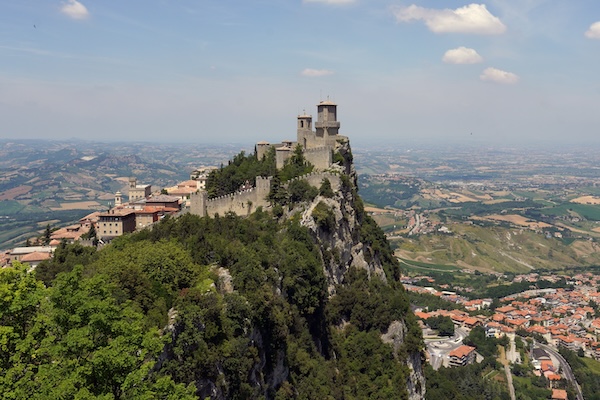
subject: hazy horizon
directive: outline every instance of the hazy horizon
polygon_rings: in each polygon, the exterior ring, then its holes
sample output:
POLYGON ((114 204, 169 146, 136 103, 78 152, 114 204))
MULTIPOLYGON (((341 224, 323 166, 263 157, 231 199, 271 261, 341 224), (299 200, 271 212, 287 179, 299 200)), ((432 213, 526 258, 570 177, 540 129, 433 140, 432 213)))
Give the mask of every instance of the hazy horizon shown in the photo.
POLYGON ((402 1, 398 0, 265 0, 254 2, 201 3, 185 0, 176 3, 153 0, 142 3, 81 0, 24 1, 10 0, 0 5, 0 24, 5 32, 0 48, 4 63, 0 72, 0 138, 86 139, 116 141, 235 142, 294 139, 296 115, 306 112, 315 115, 317 102, 328 97, 339 104, 340 132, 358 142, 396 143, 416 138, 439 141, 526 142, 587 143, 598 140, 600 92, 597 69, 600 64, 600 3, 590 0, 574 2, 486 0, 478 3, 450 0, 442 4, 433 0, 402 1))

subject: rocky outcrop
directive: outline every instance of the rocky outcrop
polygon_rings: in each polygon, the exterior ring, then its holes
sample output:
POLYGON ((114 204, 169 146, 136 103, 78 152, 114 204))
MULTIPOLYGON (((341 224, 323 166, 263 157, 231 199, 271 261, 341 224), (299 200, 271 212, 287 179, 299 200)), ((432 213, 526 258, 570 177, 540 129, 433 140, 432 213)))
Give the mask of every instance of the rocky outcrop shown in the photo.
POLYGON ((333 199, 319 196, 302 212, 301 224, 309 228, 320 245, 323 258, 325 275, 327 279, 329 295, 333 295, 335 291, 335 286, 343 283, 345 273, 352 267, 363 269, 367 271, 369 277, 376 276, 385 281, 387 280, 383 267, 377 258, 372 259, 369 263, 366 259, 364 244, 360 240, 360 225, 353 205, 352 194, 339 191, 333 199), (331 227, 319 226, 314 217, 315 209, 320 204, 324 204, 333 216, 335 223, 331 227))
POLYGON ((337 172, 343 177, 339 186, 333 197, 318 196, 306 207, 301 212, 301 224, 309 228, 313 234, 321 248, 324 262, 324 269, 328 284, 328 288, 330 295, 334 294, 336 285, 343 283, 343 277, 349 268, 354 267, 366 270, 369 277, 376 276, 387 282, 386 274, 380 261, 377 257, 367 257, 360 233, 361 223, 356 206, 356 172, 352 163, 352 155, 348 141, 337 142, 336 152, 339 156, 341 165, 336 165, 337 172), (323 203, 334 217, 334 224, 320 225, 315 219, 315 208, 323 203))
MULTIPOLYGON (((423 374, 423 358, 421 353, 417 352, 412 352, 407 355, 406 364, 409 370, 409 376, 406 383, 409 400, 417 400, 425 398, 425 391, 426 385, 425 378, 423 374)), ((399 351, 404 342, 404 340, 407 330, 405 323, 401 321, 393 321, 390 325, 386 333, 381 335, 382 341, 393 346, 395 356, 398 357, 399 351)))

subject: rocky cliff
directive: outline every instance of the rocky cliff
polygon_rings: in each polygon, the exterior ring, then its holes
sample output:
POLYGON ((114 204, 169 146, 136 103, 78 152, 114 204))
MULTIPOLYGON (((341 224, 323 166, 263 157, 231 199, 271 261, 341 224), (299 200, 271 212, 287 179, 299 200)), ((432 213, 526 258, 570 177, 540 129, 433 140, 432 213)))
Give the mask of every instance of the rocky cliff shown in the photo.
MULTIPOLYGON (((352 155, 349 142, 338 143, 337 151, 340 156, 339 170, 342 178, 333 196, 319 196, 307 205, 302 205, 291 213, 297 212, 301 213, 301 224, 309 228, 319 247, 323 261, 323 268, 327 281, 329 297, 335 296, 337 287, 344 285, 346 272, 352 268, 365 270, 369 279, 376 278, 387 284, 397 280, 399 272, 397 262, 390 253, 377 249, 378 245, 389 246, 381 231, 365 213, 362 201, 358 195, 357 176, 352 160, 352 155), (375 244, 365 231, 365 225, 370 225, 380 242, 375 244), (327 213, 331 219, 328 224, 319 219, 319 208, 321 213, 327 213), (383 266, 387 262, 387 268, 383 266)), ((381 336, 382 341, 393 346, 395 356, 410 369, 406 385, 410 400, 423 399, 425 395, 425 378, 423 374, 423 355, 421 351, 401 352, 408 330, 408 324, 415 323, 404 319, 393 321, 381 336)), ((417 332, 418 328, 413 327, 412 332, 417 332)))
POLYGON ((365 211, 357 189, 349 142, 339 142, 334 157, 339 163, 322 176, 312 173, 309 181, 299 178, 288 184, 282 184, 272 211, 259 210, 246 218, 229 215, 214 218, 180 217, 169 230, 168 236, 173 237, 173 231, 185 230, 185 240, 195 251, 203 254, 201 264, 212 259, 217 291, 181 301, 179 316, 171 326, 172 343, 166 347, 157 370, 175 377, 176 382, 195 383, 199 397, 212 399, 251 398, 283 399, 288 398, 393 398, 415 400, 425 398, 425 385, 421 333, 410 310, 407 296, 399 281, 399 266, 382 232, 365 211), (220 315, 222 326, 236 325, 237 329, 209 335, 216 328, 202 307, 215 307, 213 315, 220 315), (192 362, 193 354, 203 348, 207 359, 192 362), (206 232, 197 241, 191 238, 198 230, 206 232), (208 306, 206 296, 216 297, 208 306), (190 318, 190 309, 198 314, 190 318))

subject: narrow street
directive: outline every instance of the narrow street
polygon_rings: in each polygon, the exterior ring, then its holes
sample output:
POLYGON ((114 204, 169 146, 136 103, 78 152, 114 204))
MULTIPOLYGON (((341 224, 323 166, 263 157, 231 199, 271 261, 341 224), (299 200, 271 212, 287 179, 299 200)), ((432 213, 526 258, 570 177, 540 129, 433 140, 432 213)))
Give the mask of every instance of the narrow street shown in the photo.
POLYGON ((512 400, 516 400, 516 397, 514 388, 513 384, 512 375, 509 365, 505 364, 504 367, 507 379, 507 382, 511 399, 512 400))

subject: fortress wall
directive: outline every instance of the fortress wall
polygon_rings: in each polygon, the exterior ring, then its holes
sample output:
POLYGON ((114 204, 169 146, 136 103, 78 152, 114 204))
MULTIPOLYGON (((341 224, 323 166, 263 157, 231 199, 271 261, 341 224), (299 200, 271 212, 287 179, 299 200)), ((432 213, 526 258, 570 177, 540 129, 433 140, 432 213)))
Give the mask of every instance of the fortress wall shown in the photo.
MULTIPOLYGON (((263 178, 257 176, 257 186, 247 190, 230 194, 212 199, 208 199, 206 190, 191 194, 191 200, 190 213, 203 217, 208 216, 212 217, 216 214, 223 215, 228 212, 232 212, 240 216, 246 216, 250 214, 259 207, 267 208, 269 205, 267 198, 270 190, 270 184, 272 177, 263 178), (251 205, 247 204, 251 201, 251 205)), ((293 179, 291 180, 305 180, 312 186, 318 188, 320 187, 324 178, 329 180, 334 191, 338 191, 341 186, 341 180, 338 174, 327 172, 313 172, 293 179)), ((290 182, 282 186, 287 188, 290 182)))
POLYGON ((237 215, 244 216, 250 214, 259 206, 266 207, 269 205, 267 199, 270 189, 270 184, 272 177, 256 177, 256 187, 212 199, 208 199, 207 191, 203 191, 192 194, 191 199, 190 213, 201 216, 213 216, 216 214, 223 215, 228 212, 232 212, 237 215))
MULTIPOLYGON (((292 179, 292 181, 297 180, 305 180, 312 186, 318 188, 320 187, 323 179, 325 178, 329 180, 332 188, 334 192, 339 190, 341 186, 341 180, 339 175, 333 173, 327 172, 312 172, 312 173, 305 175, 292 179)), ((283 186, 286 187, 290 184, 288 183, 283 186)))
POLYGON ((330 146, 323 146, 321 147, 305 149, 304 154, 305 159, 313 165, 318 169, 325 169, 329 168, 332 164, 333 160, 333 154, 332 156, 333 148, 330 146))
POLYGON ((259 206, 267 207, 266 195, 260 196, 260 191, 254 188, 244 191, 208 200, 206 203, 206 215, 213 216, 216 214, 223 215, 228 212, 232 212, 237 215, 244 216, 250 214, 259 206))

